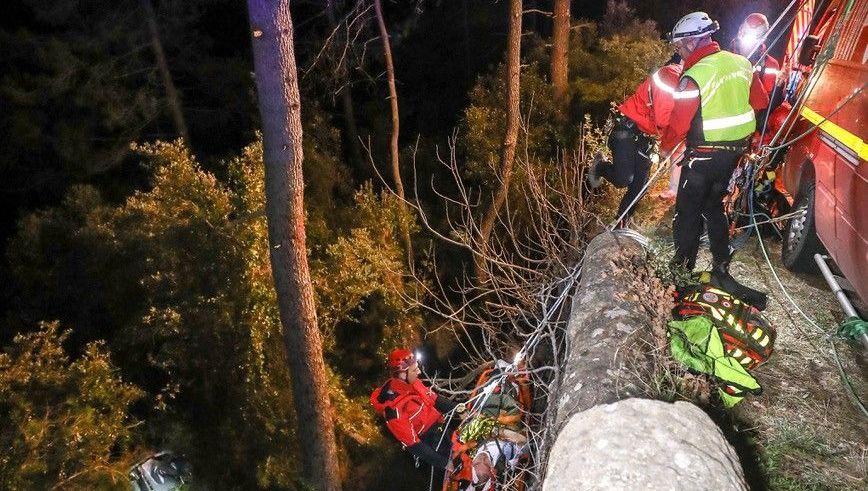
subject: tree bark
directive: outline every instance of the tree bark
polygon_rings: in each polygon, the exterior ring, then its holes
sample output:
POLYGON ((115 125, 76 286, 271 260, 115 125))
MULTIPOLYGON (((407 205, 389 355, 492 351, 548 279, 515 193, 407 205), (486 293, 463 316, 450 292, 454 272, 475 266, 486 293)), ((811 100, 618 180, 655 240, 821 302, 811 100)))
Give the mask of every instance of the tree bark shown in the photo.
POLYGON ((547 420, 550 424, 545 444, 549 449, 543 490, 586 489, 690 489, 747 490, 738 456, 713 421, 698 407, 687 402, 670 403, 643 399, 656 378, 655 359, 669 350, 666 329, 673 304, 672 291, 664 287, 646 261, 646 252, 640 244, 626 236, 605 232, 592 240, 585 249, 581 280, 573 295, 570 315, 565 327, 566 351, 559 378, 549 395, 547 420))
POLYGON ((519 121, 520 63, 520 55, 522 24, 522 0, 510 0, 510 24, 508 36, 506 62, 507 94, 506 129, 504 136, 498 174, 500 183, 490 206, 483 217, 480 227, 479 240, 479 248, 482 255, 475 255, 475 274, 479 283, 485 283, 488 277, 485 263, 489 248, 489 242, 498 214, 508 195, 510 186, 516 149, 519 121))
POLYGON ((248 0, 258 100, 262 121, 267 223, 271 264, 277 295, 285 345, 290 365, 295 410, 297 415, 303 473, 307 485, 314 489, 328 491, 339 490, 341 486, 331 407, 329 400, 327 380, 307 258, 304 219, 302 160, 302 130, 299 93, 293 43, 293 28, 289 8, 289 0, 248 0))
POLYGON ((557 438, 549 455, 546 475, 542 487, 543 491, 578 490, 641 489, 645 490, 710 489, 724 491, 748 491, 747 485, 738 455, 711 418, 695 405, 682 401, 671 403, 654 400, 630 398, 610 404, 600 405, 572 416, 557 438))
POLYGON ((383 49, 386 68, 390 99, 392 129, 390 143, 390 152, 392 172, 397 195, 400 199, 402 218, 400 226, 404 241, 409 265, 412 265, 412 246, 409 233, 409 225, 406 221, 407 215, 407 209, 405 201, 405 194, 401 178, 399 162, 399 119, 398 98, 396 88, 392 55, 388 32, 385 23, 382 10, 381 0, 374 0, 374 6, 381 38, 383 42, 383 49))
POLYGON ((568 57, 570 26, 570 0, 554 0, 553 31, 551 61, 551 76, 554 100, 560 116, 565 115, 565 107, 568 102, 567 98, 568 88, 568 57))
POLYGON ((145 15, 145 19, 147 24, 151 41, 151 45, 157 65, 166 93, 168 104, 177 133, 184 141, 188 148, 191 148, 191 142, 185 119, 183 115, 182 106, 180 95, 175 86, 173 80, 164 52, 160 37, 155 13, 150 0, 141 0, 141 4, 145 15))

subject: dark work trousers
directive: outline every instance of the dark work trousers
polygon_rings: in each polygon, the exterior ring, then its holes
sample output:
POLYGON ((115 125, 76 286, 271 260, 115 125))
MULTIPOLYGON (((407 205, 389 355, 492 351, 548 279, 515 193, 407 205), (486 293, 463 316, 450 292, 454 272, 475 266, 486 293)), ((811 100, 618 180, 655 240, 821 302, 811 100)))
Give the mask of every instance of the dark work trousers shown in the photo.
POLYGON ((686 265, 689 270, 694 269, 703 227, 703 218, 706 222, 710 243, 710 248, 715 265, 726 263, 730 259, 728 222, 724 212, 723 200, 726 195, 729 182, 740 156, 739 152, 723 150, 714 150, 706 152, 688 148, 683 162, 675 208, 675 214, 673 222, 673 235, 676 248, 674 262, 686 265))
POLYGON ((450 436, 452 428, 448 428, 443 424, 435 424, 423 433, 419 435, 421 442, 407 448, 413 455, 427 464, 442 470, 446 468, 451 452, 452 442, 450 436))
MULTIPOLYGON (((651 141, 649 137, 642 133, 631 120, 623 116, 615 125, 608 138, 608 145, 613 157, 613 165, 606 165, 600 174, 618 188, 628 187, 617 210, 620 217, 646 184, 651 164, 648 158, 641 154, 648 155, 651 141)), ((635 209, 635 204, 630 209, 625 218, 631 216, 635 209)))

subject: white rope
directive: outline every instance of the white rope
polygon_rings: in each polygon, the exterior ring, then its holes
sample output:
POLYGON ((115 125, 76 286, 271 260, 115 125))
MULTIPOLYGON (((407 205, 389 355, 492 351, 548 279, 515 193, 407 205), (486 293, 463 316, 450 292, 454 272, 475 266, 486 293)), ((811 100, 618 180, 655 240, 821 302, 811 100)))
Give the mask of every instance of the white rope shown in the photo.
MULTIPOLYGON (((768 31, 769 33, 773 31, 778 24, 783 18, 786 14, 799 0, 792 0, 788 6, 784 10, 770 27, 768 31)), ((763 43, 759 42, 750 52, 746 58, 750 59, 749 58, 755 54, 755 53, 763 43)), ((777 42, 777 40, 774 41, 777 42)))
POLYGON ((652 184, 659 178, 663 171, 669 168, 671 164, 671 159, 677 154, 684 142, 681 142, 673 149, 659 165, 658 169, 655 172, 646 182, 637 195, 617 218, 606 227, 606 231, 613 231, 618 224, 644 195, 652 184))
MULTIPOLYGON (((542 338, 543 326, 548 323, 552 315, 560 309, 576 281, 581 277, 583 261, 580 260, 571 270, 569 274, 555 282, 555 286, 567 283, 550 307, 543 302, 543 315, 532 335, 527 339, 510 364, 502 369, 501 373, 485 382, 478 393, 463 403, 467 415, 465 419, 472 418, 480 411, 498 386, 505 381, 512 373, 516 371, 520 363, 531 356, 535 347, 542 338)), ((454 415, 459 406, 457 405, 444 414, 447 418, 435 451, 439 451, 454 415)), ((432 464, 429 482, 429 491, 433 491, 433 482, 434 468, 432 464)))
MULTIPOLYGON (((741 226, 734 229, 735 231, 742 230, 754 227, 754 225, 762 225, 776 223, 790 219, 798 216, 804 214, 804 210, 784 214, 773 218, 766 215, 763 215, 769 218, 766 220, 753 223, 755 219, 750 224, 741 226)), ((752 216, 756 217, 757 213, 751 214, 739 214, 739 216, 752 216)))

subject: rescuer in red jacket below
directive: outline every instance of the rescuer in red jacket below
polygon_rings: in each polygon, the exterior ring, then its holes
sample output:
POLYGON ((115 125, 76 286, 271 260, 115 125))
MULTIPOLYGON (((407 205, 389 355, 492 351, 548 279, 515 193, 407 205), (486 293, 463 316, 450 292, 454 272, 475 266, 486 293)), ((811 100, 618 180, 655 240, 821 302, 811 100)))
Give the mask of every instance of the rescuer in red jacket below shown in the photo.
POLYGON ((765 295, 737 283, 729 273, 730 252, 728 224, 723 205, 730 179, 741 155, 746 151, 756 128, 755 111, 765 109, 769 99, 758 78, 752 76, 752 64, 743 57, 720 49, 710 36, 719 27, 705 12, 694 12, 679 20, 670 34, 670 40, 685 62, 673 109, 661 145, 663 152, 670 152, 686 137, 687 149, 681 163, 682 167, 673 223, 673 234, 676 250, 673 262, 692 271, 695 266, 704 219, 706 224, 713 258, 712 283, 760 309, 765 307, 765 295))
POLYGON ((374 390, 370 397, 370 401, 376 412, 385 418, 387 428, 414 456, 428 464, 440 469, 446 469, 449 459, 451 444, 450 438, 442 435, 446 431, 443 414, 455 409, 456 413, 464 413, 464 406, 436 394, 419 379, 420 371, 416 357, 407 349, 395 349, 390 353, 387 363, 391 376, 385 384, 374 390))
POLYGON ((653 150, 654 138, 660 136, 668 125, 681 72, 680 60, 675 56, 664 66, 656 71, 638 86, 634 93, 619 105, 614 127, 608 137, 608 146, 613 156, 613 163, 604 161, 601 153, 597 154, 588 174, 589 184, 594 188, 601 186, 603 177, 619 188, 628 187, 620 203, 617 216, 624 215, 621 225, 630 217, 635 209, 635 203, 627 210, 647 182, 653 150))

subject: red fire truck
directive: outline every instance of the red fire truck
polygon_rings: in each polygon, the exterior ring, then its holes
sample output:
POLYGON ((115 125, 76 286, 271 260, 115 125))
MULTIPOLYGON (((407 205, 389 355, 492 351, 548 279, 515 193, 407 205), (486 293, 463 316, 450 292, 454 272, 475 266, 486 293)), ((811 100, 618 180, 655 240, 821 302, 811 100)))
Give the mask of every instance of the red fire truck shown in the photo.
POLYGON ((868 157, 866 122, 868 115, 868 63, 868 0, 827 2, 826 10, 814 16, 815 24, 799 58, 805 72, 802 103, 795 106, 799 117, 787 135, 787 141, 795 141, 788 147, 780 175, 785 189, 794 198, 793 211, 805 211, 792 217, 786 228, 782 248, 783 264, 794 271, 815 266, 814 254, 825 250, 861 299, 863 308, 868 301, 868 157), (812 78, 809 71, 815 72, 814 83, 808 83, 812 78))

